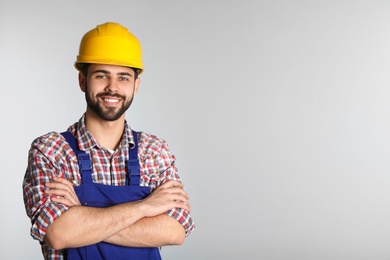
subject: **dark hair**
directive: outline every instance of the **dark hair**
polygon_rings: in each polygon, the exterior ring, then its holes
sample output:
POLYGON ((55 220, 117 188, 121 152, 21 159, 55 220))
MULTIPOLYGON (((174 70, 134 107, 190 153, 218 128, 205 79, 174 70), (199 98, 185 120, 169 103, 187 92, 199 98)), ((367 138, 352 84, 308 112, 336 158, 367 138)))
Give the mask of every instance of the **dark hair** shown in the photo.
POLYGON ((79 64, 80 70, 82 74, 83 74, 85 78, 87 78, 88 70, 90 64, 88 63, 82 63, 84 64, 79 64))
MULTIPOLYGON (((90 65, 90 63, 82 63, 84 64, 79 64, 80 69, 81 73, 85 76, 83 77, 87 77, 88 73, 88 69, 90 65)), ((137 79, 140 71, 141 71, 140 69, 136 68, 128 67, 134 71, 134 78, 137 79)))
POLYGON ((134 79, 137 79, 140 71, 142 71, 140 69, 136 68, 129 67, 134 71, 134 79))

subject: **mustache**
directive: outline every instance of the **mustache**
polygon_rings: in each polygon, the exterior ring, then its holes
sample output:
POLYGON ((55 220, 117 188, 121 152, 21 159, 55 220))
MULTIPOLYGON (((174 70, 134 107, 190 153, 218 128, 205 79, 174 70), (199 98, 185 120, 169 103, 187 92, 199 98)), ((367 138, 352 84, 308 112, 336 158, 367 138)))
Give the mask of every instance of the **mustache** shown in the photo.
POLYGON ((107 92, 102 92, 104 93, 100 93, 95 96, 98 97, 104 97, 102 96, 109 97, 115 97, 123 99, 125 99, 125 96, 115 93, 107 92))

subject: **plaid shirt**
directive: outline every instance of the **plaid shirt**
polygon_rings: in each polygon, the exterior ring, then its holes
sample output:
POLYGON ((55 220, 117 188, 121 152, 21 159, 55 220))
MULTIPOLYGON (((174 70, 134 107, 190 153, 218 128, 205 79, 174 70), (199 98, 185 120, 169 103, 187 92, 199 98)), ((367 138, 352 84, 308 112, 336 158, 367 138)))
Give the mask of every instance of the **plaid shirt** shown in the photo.
MULTIPOLYGON (((24 199, 26 211, 32 222, 31 236, 40 242, 45 259, 64 259, 64 252, 60 250, 54 250, 45 245, 44 238, 48 226, 56 220, 63 213, 70 207, 57 203, 53 203, 44 192, 45 188, 44 184, 51 181, 53 175, 70 180, 76 185, 80 185, 81 180, 76 156, 61 134, 52 132, 33 140, 29 154, 28 165, 23 182, 24 199)), ((85 115, 76 123, 68 128, 78 141, 80 149, 90 154, 93 166, 92 177, 94 182, 108 185, 121 186, 125 185, 126 177, 126 162, 128 158, 128 147, 135 146, 130 128, 126 122, 123 137, 117 149, 113 154, 105 148, 99 145, 85 127, 85 115)), ((175 157, 171 152, 166 142, 158 137, 141 132, 138 136, 139 148, 138 153, 141 174, 140 185, 149 187, 153 190, 160 185, 168 180, 181 181, 175 163, 175 157)), ((188 235, 195 227, 190 215, 187 211, 176 208, 165 213, 174 218, 182 224, 188 235)))

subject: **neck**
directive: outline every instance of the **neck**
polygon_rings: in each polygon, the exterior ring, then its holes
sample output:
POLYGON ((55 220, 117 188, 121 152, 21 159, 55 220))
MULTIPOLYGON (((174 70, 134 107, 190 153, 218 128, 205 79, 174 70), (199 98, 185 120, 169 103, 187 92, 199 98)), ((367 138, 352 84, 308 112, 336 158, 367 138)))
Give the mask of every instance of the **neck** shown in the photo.
POLYGON ((106 148, 111 150, 115 150, 118 146, 121 140, 124 131, 125 119, 124 113, 118 120, 113 121, 109 121, 103 120, 93 113, 94 112, 87 111, 85 119, 86 126, 88 130, 100 145, 106 148))

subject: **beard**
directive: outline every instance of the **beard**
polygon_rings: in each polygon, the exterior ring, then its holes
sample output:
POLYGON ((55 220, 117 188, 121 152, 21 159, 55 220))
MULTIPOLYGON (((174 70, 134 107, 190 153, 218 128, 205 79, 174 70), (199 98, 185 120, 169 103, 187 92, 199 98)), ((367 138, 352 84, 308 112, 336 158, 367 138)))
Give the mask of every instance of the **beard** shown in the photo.
POLYGON ((127 110, 130 106, 133 100, 134 94, 134 92, 130 100, 126 101, 126 97, 115 93, 106 92, 102 93, 100 93, 95 97, 98 98, 102 96, 109 97, 121 98, 119 99, 123 100, 122 106, 118 109, 113 107, 104 107, 101 103, 101 99, 97 99, 97 101, 94 101, 92 97, 89 95, 88 88, 85 92, 85 96, 87 104, 88 107, 97 115, 101 118, 101 119, 109 121, 114 121, 120 118, 127 110))

